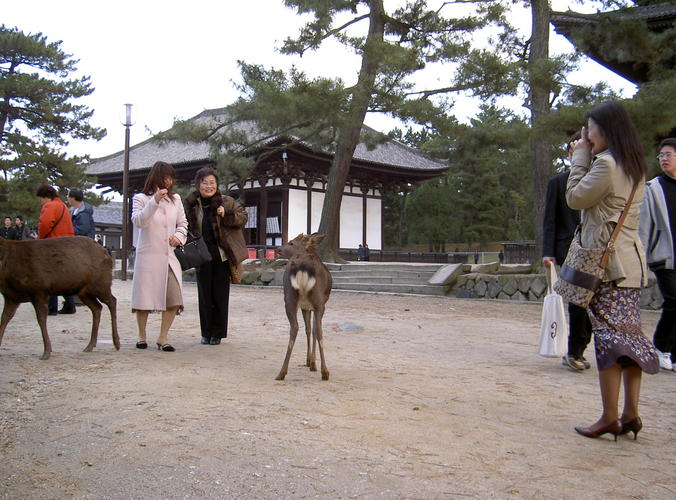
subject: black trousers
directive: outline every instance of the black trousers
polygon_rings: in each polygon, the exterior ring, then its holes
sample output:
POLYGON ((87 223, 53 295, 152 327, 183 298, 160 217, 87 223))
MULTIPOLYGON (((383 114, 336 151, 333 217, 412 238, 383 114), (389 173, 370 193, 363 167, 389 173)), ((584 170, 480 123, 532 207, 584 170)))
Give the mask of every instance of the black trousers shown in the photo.
MULTIPOLYGON (((56 313, 58 310, 58 296, 50 296, 48 304, 48 311, 51 313, 56 313)), ((67 310, 75 310, 76 306, 74 302, 74 296, 64 296, 64 303, 63 307, 67 310)))
POLYGON ((586 309, 571 303, 568 304, 569 322, 568 354, 577 358, 582 357, 584 352, 592 337, 592 326, 586 309))
POLYGON ((659 270, 655 272, 658 285, 664 300, 662 308, 662 313, 654 334, 653 341, 656 348, 662 352, 668 352, 672 353, 672 360, 676 358, 675 352, 676 346, 676 270, 659 270))
POLYGON ((211 338, 223 338, 227 337, 229 293, 231 275, 228 261, 222 262, 219 258, 201 266, 196 272, 198 288, 198 296, 201 336, 211 338))

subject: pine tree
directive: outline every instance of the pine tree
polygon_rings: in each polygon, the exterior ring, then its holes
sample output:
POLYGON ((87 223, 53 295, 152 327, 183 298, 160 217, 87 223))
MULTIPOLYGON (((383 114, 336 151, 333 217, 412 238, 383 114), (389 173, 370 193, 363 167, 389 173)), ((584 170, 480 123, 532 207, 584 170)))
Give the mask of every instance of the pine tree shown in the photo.
POLYGON ((242 99, 229 108, 229 121, 207 125, 198 133, 183 130, 183 136, 193 139, 209 137, 214 157, 220 165, 232 167, 235 156, 242 174, 253 165, 253 161, 244 159, 258 139, 253 136, 246 138, 232 125, 237 121, 254 121, 258 137, 283 133, 297 137, 317 148, 330 147, 334 153, 318 232, 328 235, 320 248, 322 259, 337 261, 338 223, 343 190, 355 148, 360 140, 379 140, 363 137, 363 122, 367 112, 388 113, 405 121, 428 124, 446 123, 449 106, 440 96, 463 90, 486 99, 515 90, 517 83, 514 66, 500 57, 503 44, 498 41, 490 49, 477 49, 470 43, 472 34, 489 25, 498 26, 500 42, 512 37, 505 27, 503 2, 492 0, 443 2, 438 9, 429 8, 426 0, 415 0, 391 12, 386 11, 383 0, 285 0, 285 5, 313 18, 301 30, 297 37, 286 39, 281 52, 301 55, 308 51, 319 49, 325 40, 334 39, 356 52, 362 58, 356 84, 347 88, 340 79, 309 79, 301 72, 295 69, 287 75, 282 72, 242 63, 242 99), (432 64, 448 64, 448 79, 440 88, 416 90, 411 77, 432 64), (223 158, 223 152, 230 153, 230 159, 223 158))
POLYGON ((70 139, 101 139, 106 131, 89 125, 93 111, 86 106, 72 102, 93 92, 89 77, 69 78, 70 74, 76 71, 77 60, 61 50, 61 42, 48 42, 44 34, 26 34, 18 29, 0 25, 0 170, 3 175, 0 181, 0 208, 3 213, 21 213, 29 217, 35 217, 39 211, 39 204, 34 195, 37 183, 47 182, 65 191, 67 187, 87 188, 93 184, 84 175, 83 158, 68 156, 62 151, 70 139))

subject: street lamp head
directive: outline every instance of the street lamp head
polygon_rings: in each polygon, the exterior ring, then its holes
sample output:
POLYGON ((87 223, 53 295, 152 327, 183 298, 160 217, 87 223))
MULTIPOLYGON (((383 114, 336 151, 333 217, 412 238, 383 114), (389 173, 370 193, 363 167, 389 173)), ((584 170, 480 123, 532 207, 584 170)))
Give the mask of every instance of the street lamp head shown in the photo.
POLYGON ((124 124, 127 128, 128 127, 132 126, 133 124, 131 116, 132 104, 125 104, 125 120, 124 124))

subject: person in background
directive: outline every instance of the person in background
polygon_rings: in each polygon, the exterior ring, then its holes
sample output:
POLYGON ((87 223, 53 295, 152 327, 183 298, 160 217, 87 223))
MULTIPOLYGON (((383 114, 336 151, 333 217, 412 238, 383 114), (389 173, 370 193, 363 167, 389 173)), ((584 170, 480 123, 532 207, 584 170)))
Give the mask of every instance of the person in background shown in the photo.
POLYGON ((646 283, 647 271, 644 252, 638 232, 640 214, 647 168, 638 132, 626 110, 617 102, 603 102, 587 113, 587 127, 582 128, 581 139, 573 144, 572 166, 567 185, 566 199, 570 208, 582 211, 581 247, 586 248, 605 248, 620 216, 633 194, 633 199, 608 261, 601 284, 594 294, 589 305, 589 313, 593 329, 603 411, 601 417, 589 427, 575 427, 575 431, 586 437, 595 438, 608 433, 616 436, 633 431, 635 439, 643 426, 638 412, 642 372, 656 373, 660 370, 655 346, 642 334, 640 316, 641 287, 646 283), (619 390, 624 384, 624 405, 621 415, 618 414, 619 390))
MULTIPOLYGON (((68 195, 67 201, 70 206, 70 212, 76 236, 82 236, 91 238, 95 238, 95 225, 93 217, 93 210, 92 206, 84 201, 84 195, 81 189, 75 188, 71 188, 68 195)), ((75 311, 76 305, 84 305, 75 296, 66 296, 63 311, 75 311)))
POLYGON ((212 257, 211 261, 197 268, 198 297, 201 335, 201 344, 210 345, 219 345, 228 332, 228 314, 230 281, 238 283, 241 275, 240 264, 248 255, 242 230, 247 220, 247 212, 232 197, 223 195, 219 191, 218 186, 219 182, 216 170, 205 166, 196 172, 194 183, 196 189, 185 198, 185 210, 190 234, 196 237, 201 236, 206 244, 212 257))
POLYGON ((641 239, 647 251, 647 263, 655 274, 659 288, 664 300, 661 316, 654 333, 653 341, 658 353, 661 369, 676 371, 676 363, 672 356, 676 351, 676 273, 674 259, 674 249, 676 245, 676 138, 667 138, 659 145, 657 157, 663 173, 646 184, 646 194, 641 213, 640 229, 641 239))
MULTIPOLYGON (((44 239, 68 236, 74 236, 74 231, 70 214, 65 204, 58 196, 55 189, 51 186, 46 184, 40 184, 37 189, 36 194, 42 204, 42 208, 39 216, 38 225, 38 239, 44 239)), ((60 312, 65 314, 70 314, 75 313, 74 305, 71 311, 65 308, 68 304, 64 303, 64 308, 60 311, 58 309, 58 296, 50 296, 48 310, 48 315, 55 315, 60 312)))
POLYGON ((364 243, 364 261, 370 261, 370 250, 368 244, 364 243))
POLYGON ((364 261, 365 259, 365 250, 362 244, 359 244, 356 254, 357 256, 357 260, 360 261, 364 261))
POLYGON ((12 220, 10 216, 5 216, 3 225, 0 229, 0 237, 9 240, 16 240, 16 231, 12 224, 12 220))
POLYGON ((16 240, 26 240, 30 238, 30 231, 25 223, 23 218, 20 214, 15 217, 15 224, 16 240))
POLYGON ((67 200, 70 207, 70 212, 75 232, 76 235, 88 237, 94 239, 95 237, 95 225, 93 215, 94 211, 91 205, 84 201, 84 196, 82 190, 77 188, 73 188, 69 192, 67 200))
POLYGON ((156 343, 159 350, 167 352, 175 351, 174 347, 168 343, 168 333, 176 315, 183 311, 182 286, 182 273, 180 265, 174 253, 174 248, 185 243, 187 234, 187 223, 183 206, 179 195, 172 191, 175 177, 174 168, 166 162, 158 161, 152 167, 145 181, 143 191, 133 197, 131 221, 138 231, 138 237, 134 267, 131 302, 132 312, 136 314, 139 339, 135 346, 140 349, 147 348, 146 329, 149 312, 161 311, 162 315, 159 336, 156 343))
MULTIPOLYGON (((563 265, 576 229, 580 222, 580 212, 569 208, 566 202, 565 195, 570 170, 566 170, 553 176, 548 183, 545 200, 545 208, 543 220, 543 265, 547 268, 553 264, 559 266, 563 265)), ((568 306, 569 324, 568 347, 567 353, 562 358, 562 364, 576 371, 582 371, 590 368, 590 364, 584 357, 584 351, 591 340, 592 328, 586 309, 569 302, 568 306)), ((573 141, 580 140, 579 132, 570 138, 567 146, 569 163, 572 157, 572 147, 573 141)))

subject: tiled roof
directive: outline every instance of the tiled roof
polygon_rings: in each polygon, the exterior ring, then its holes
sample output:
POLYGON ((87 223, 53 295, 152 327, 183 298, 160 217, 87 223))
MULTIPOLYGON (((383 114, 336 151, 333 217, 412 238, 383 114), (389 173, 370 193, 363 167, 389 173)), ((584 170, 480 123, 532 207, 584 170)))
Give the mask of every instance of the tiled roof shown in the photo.
POLYGON ((667 1, 658 3, 634 7, 615 11, 603 12, 591 14, 584 14, 571 11, 551 13, 551 21, 555 26, 558 32, 568 31, 571 27, 580 27, 584 25, 591 25, 597 23, 601 16, 611 16, 636 18, 645 20, 654 27, 660 26, 663 22, 665 27, 673 25, 676 14, 676 2, 672 1, 667 1))
MULTIPOLYGON (((169 141, 163 144, 151 138, 130 148, 129 171, 149 168, 156 161, 161 160, 175 165, 177 164, 208 160, 208 145, 204 143, 183 143, 176 141, 169 141)), ((370 150, 361 142, 357 147, 354 154, 354 159, 398 169, 429 170, 440 171, 447 167, 446 163, 436 161, 405 145, 395 140, 391 139, 370 150)), ((85 171, 89 174, 105 174, 123 171, 124 151, 120 151, 108 156, 92 160, 85 171)), ((206 110, 190 120, 200 123, 209 120, 224 118, 225 108, 206 110)), ((248 132, 255 132, 255 128, 250 122, 236 125, 248 132)), ((286 137, 279 136, 268 140, 266 144, 275 142, 286 137)), ((327 150, 324 154, 332 154, 327 150)), ((374 132, 366 126, 365 129, 374 132)))
POLYGON ((111 202, 113 201, 95 207, 93 207, 94 211, 93 217, 96 224, 122 224, 122 202, 111 202))

